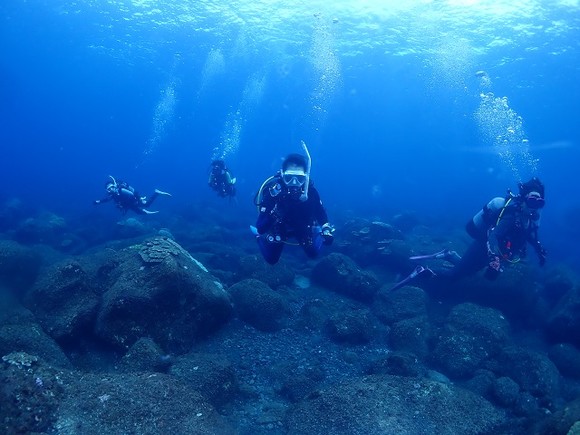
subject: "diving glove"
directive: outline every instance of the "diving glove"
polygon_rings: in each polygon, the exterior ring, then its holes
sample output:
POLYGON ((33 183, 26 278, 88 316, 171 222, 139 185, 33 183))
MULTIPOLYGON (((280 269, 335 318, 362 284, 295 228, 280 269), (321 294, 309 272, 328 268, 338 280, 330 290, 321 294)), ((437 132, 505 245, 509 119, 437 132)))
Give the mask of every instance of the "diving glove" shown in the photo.
POLYGON ((335 230, 333 226, 328 223, 326 223, 322 225, 321 230, 321 234, 324 239, 324 244, 326 245, 330 245, 332 244, 334 239, 333 234, 335 230))

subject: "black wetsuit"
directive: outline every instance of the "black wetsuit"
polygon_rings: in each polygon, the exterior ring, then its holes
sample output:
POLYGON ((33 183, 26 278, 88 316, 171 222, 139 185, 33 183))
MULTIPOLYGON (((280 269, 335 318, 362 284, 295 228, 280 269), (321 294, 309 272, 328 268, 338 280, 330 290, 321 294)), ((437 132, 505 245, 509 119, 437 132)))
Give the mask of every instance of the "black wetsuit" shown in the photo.
POLYGON ((259 235, 258 242, 262 255, 268 263, 275 264, 280 258, 284 244, 289 238, 294 238, 311 259, 317 256, 325 240, 320 233, 320 227, 328 222, 327 214, 323 206, 318 192, 311 181, 308 190, 308 198, 304 201, 290 194, 278 175, 263 186, 261 202, 258 204, 260 212, 257 220, 256 227, 259 235))
POLYGON ((208 181, 208 185, 221 197, 231 197, 235 196, 236 192, 234 180, 228 170, 215 165, 210 172, 210 176, 208 181))
POLYGON ((116 189, 110 191, 107 196, 100 200, 95 201, 95 204, 99 204, 111 201, 113 201, 115 204, 124 214, 131 210, 139 214, 147 214, 146 208, 152 204, 158 196, 157 191, 148 198, 140 196, 140 194, 131 186, 123 182, 119 182, 116 189))
MULTIPOLYGON (((532 210, 525 208, 522 197, 516 196, 507 198, 495 198, 490 201, 475 218, 468 223, 466 229, 474 240, 460 260, 453 261, 455 266, 450 269, 443 269, 435 271, 438 276, 453 279, 464 277, 473 274, 489 265, 492 258, 496 256, 502 261, 514 261, 525 256, 527 242, 533 246, 542 263, 545 253, 538 239, 539 220, 540 216, 538 210, 532 210)), ((489 269, 485 276, 492 279, 498 276, 489 269)))

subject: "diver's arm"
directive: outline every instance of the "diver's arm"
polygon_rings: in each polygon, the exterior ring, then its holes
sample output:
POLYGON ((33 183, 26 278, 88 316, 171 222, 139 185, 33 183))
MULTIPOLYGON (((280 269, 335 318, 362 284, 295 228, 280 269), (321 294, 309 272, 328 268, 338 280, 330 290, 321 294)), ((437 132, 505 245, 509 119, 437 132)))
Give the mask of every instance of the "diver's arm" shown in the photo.
POLYGON ((277 206, 277 202, 275 198, 271 196, 270 192, 266 188, 265 190, 261 204, 258 205, 260 213, 257 220, 256 227, 259 234, 263 234, 267 232, 277 220, 276 214, 277 206))
POLYGON ((540 266, 543 266, 545 263, 547 255, 547 251, 544 248, 538 238, 539 220, 539 216, 538 219, 530 221, 530 228, 527 234, 527 240, 534 249, 538 257, 540 266))
POLYGON ((107 195, 107 196, 101 199, 97 200, 96 199, 93 203, 96 205, 108 202, 113 198, 111 196, 107 195))
POLYGON ((314 210, 314 217, 318 224, 322 225, 328 223, 328 217, 325 209, 323 205, 319 194, 317 190, 311 185, 309 188, 309 196, 308 201, 311 201, 312 206, 314 210))

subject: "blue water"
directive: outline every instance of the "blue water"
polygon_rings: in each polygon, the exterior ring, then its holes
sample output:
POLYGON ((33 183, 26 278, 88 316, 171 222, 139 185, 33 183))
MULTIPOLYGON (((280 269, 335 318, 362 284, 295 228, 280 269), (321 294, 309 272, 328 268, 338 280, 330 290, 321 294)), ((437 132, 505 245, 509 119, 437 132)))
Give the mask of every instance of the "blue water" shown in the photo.
POLYGON ((252 197, 263 180, 277 169, 284 154, 300 151, 300 140, 307 141, 313 158, 313 176, 331 217, 351 215, 384 218, 409 210, 451 229, 461 227, 485 202, 537 174, 546 184, 547 205, 543 217, 541 238, 553 259, 580 265, 578 214, 580 207, 578 164, 580 160, 580 61, 580 4, 579 0, 546 1, 285 1, 125 1, 3 0, 0 5, 0 139, 1 152, 0 199, 18 198, 34 207, 70 217, 96 213, 90 202, 101 197, 108 174, 127 180, 144 193, 158 187, 174 193, 170 210, 211 200, 226 213, 240 213, 240 226, 248 224, 244 216, 253 216, 252 197), (221 204, 206 185, 208 164, 214 156, 224 156, 239 181, 238 205, 221 204), (493 104, 481 113, 484 95, 493 104))

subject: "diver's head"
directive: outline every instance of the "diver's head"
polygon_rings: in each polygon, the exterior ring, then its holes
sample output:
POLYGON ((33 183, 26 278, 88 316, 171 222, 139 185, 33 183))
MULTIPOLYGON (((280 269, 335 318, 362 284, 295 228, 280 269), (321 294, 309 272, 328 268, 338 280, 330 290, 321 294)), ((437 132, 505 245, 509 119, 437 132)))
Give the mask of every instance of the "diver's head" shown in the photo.
POLYGON ((113 194, 118 192, 118 184, 116 180, 113 176, 109 175, 109 180, 106 181, 105 186, 106 191, 110 194, 113 194))
POLYGON ((301 154, 290 154, 284 159, 282 167, 281 177, 284 185, 292 197, 296 196, 297 198, 302 195, 304 186, 307 180, 307 173, 306 175, 307 166, 306 159, 301 154))
POLYGON ((544 194, 545 192, 543 183, 536 177, 535 177, 525 183, 520 183, 519 185, 520 195, 523 199, 527 207, 531 209, 539 209, 544 207, 545 203, 545 199, 544 194))
POLYGON ((212 167, 221 169, 225 169, 225 163, 224 161, 220 159, 215 159, 217 160, 212 161, 212 167))
POLYGON ((107 182, 106 185, 106 191, 110 194, 116 193, 118 189, 118 187, 116 183, 111 182, 107 182))

